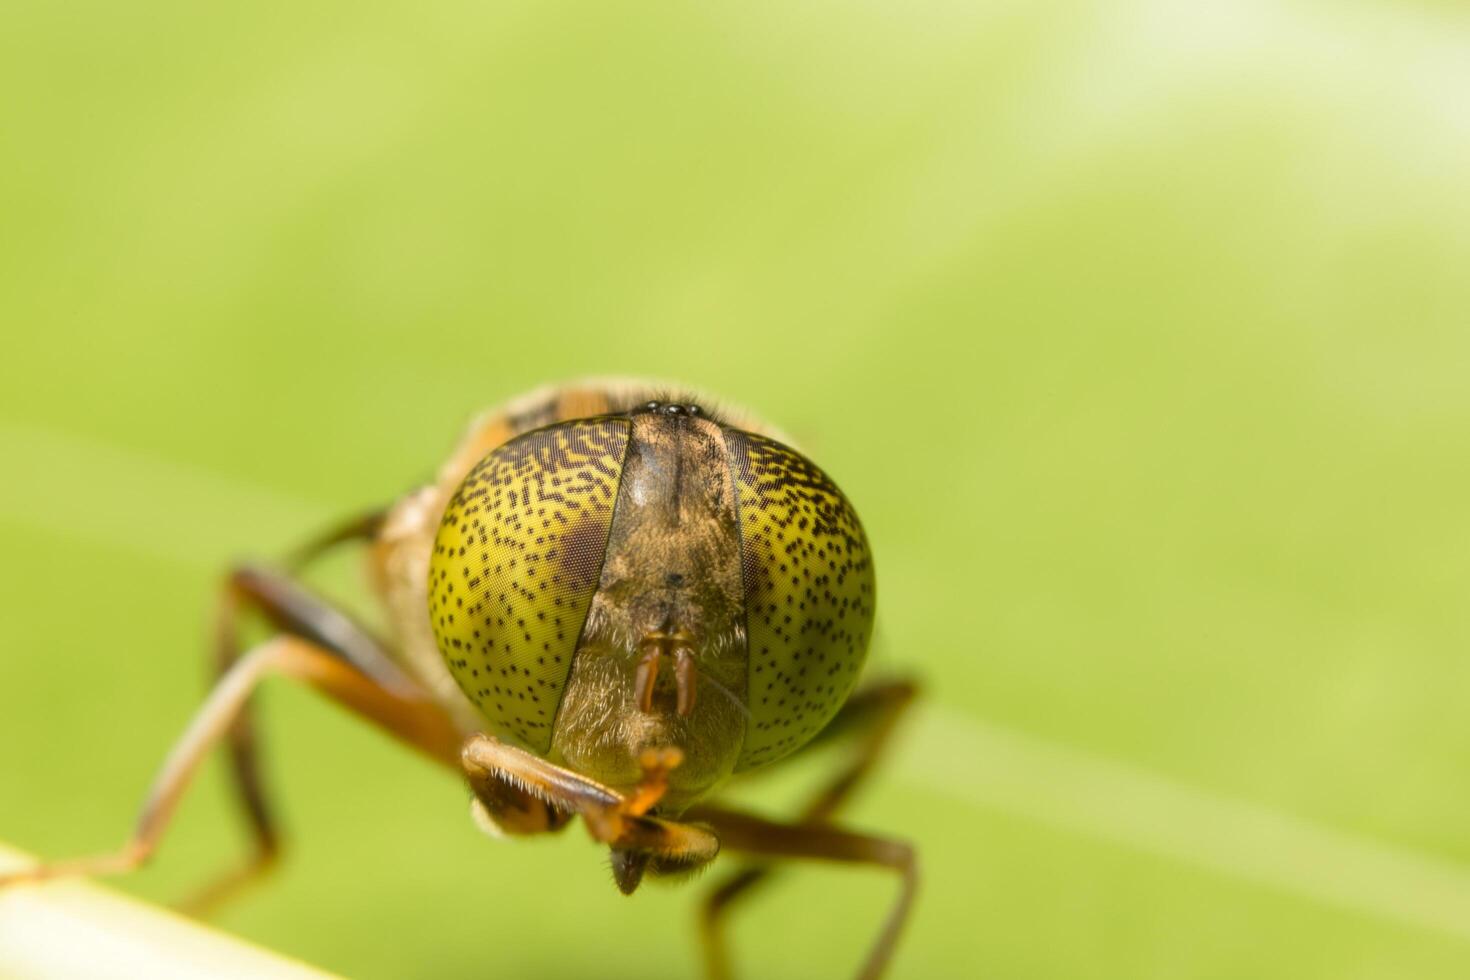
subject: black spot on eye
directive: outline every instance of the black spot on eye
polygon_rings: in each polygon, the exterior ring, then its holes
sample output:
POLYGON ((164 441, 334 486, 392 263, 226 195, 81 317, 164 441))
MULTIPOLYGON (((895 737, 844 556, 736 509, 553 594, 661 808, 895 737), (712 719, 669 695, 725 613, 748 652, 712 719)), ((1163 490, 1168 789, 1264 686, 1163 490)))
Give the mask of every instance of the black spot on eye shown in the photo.
POLYGON ((610 526, 610 520, 583 517, 565 533, 556 561, 561 577, 553 578, 553 582, 560 585, 564 578, 565 588, 576 591, 595 586, 600 577, 610 526))

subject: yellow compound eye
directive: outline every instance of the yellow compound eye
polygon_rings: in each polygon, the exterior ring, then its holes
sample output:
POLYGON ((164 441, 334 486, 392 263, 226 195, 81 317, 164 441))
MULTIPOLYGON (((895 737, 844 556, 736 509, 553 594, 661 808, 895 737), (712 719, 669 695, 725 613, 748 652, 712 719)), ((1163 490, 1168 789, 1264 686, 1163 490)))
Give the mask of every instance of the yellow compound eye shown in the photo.
POLYGON ((603 418, 568 422, 527 433, 494 450, 469 474, 447 507, 436 541, 429 572, 430 618, 441 653, 461 689, 482 710, 494 733, 543 754, 550 746, 556 710, 566 686, 581 631, 600 578, 629 434, 628 419, 603 418))
POLYGON ((850 694, 866 655, 875 609, 875 578, 866 536, 854 510, 834 483, 803 455, 777 442, 755 434, 726 431, 739 520, 748 648, 748 702, 751 715, 737 771, 769 763, 799 748, 825 726, 850 694))

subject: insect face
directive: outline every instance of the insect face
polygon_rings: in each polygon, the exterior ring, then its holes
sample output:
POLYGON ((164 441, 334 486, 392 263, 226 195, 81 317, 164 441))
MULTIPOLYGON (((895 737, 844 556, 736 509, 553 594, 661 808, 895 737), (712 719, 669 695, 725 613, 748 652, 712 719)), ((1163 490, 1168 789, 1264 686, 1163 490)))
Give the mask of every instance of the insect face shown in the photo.
POLYGON ((850 692, 866 650, 873 614, 873 571, 861 525, 840 491, 805 457, 771 439, 721 426, 691 406, 652 405, 631 413, 562 423, 526 434, 493 451, 471 472, 446 510, 429 572, 431 618, 441 651, 459 685, 486 717, 494 733, 615 787, 637 783, 640 755, 651 747, 678 746, 686 760, 675 772, 663 808, 676 813, 731 773, 777 759, 808 741, 830 718, 850 692))

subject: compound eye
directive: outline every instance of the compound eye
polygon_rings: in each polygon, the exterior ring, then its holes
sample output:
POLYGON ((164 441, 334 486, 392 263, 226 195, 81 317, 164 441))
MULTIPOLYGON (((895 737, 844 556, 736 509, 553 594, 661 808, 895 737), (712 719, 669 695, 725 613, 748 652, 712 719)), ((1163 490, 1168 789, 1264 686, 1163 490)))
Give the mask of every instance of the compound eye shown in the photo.
POLYGON ((749 769, 779 759, 803 745, 827 724, 849 695, 865 659, 875 610, 875 578, 866 536, 854 510, 837 486, 807 458, 785 445, 759 435, 726 430, 741 535, 741 557, 749 657, 748 700, 751 716, 736 770, 749 769))
POLYGON ((491 452, 474 468, 449 502, 436 539, 429 571, 430 618, 439 648, 458 685, 485 715, 495 734, 543 754, 550 747, 556 710, 566 686, 577 644, 601 574, 629 433, 627 419, 591 419, 557 424, 522 435, 491 452))

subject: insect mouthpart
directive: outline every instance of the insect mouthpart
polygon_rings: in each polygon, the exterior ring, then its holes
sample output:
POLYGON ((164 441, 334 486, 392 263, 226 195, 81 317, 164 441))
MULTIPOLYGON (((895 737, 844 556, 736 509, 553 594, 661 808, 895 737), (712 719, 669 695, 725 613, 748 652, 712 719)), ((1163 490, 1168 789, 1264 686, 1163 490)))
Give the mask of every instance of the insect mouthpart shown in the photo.
POLYGON ((661 662, 668 655, 674 660, 674 674, 676 685, 676 712, 681 717, 689 717, 694 707, 697 682, 697 670, 694 660, 693 637, 682 628, 671 631, 658 630, 647 633, 638 645, 639 654, 635 676, 635 699, 640 711, 646 714, 652 713, 654 692, 661 662))

